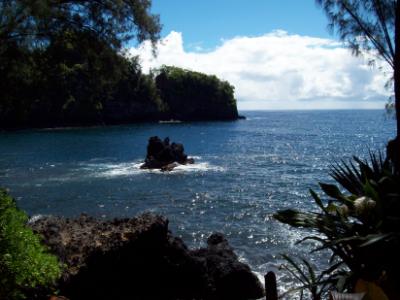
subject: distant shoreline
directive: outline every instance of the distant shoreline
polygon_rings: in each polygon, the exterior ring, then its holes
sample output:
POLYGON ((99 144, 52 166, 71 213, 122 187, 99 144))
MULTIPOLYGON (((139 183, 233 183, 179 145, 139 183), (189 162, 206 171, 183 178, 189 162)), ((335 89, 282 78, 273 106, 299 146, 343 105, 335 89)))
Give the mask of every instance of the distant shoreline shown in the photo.
POLYGON ((328 108, 326 109, 241 109, 240 112, 245 112, 243 113, 250 112, 304 112, 308 112, 317 111, 315 112, 322 111, 386 111, 386 109, 384 108, 359 108, 355 109, 345 108, 328 108))
POLYGON ((239 115, 238 117, 230 119, 202 119, 184 120, 177 122, 171 122, 167 120, 162 119, 158 120, 151 119, 147 120, 140 120, 129 122, 115 122, 109 123, 87 124, 89 125, 82 124, 78 124, 74 125, 70 124, 63 126, 64 125, 46 126, 25 126, 5 128, 0 128, 0 132, 8 132, 30 130, 35 130, 52 131, 74 129, 99 128, 109 127, 116 126, 126 126, 140 124, 151 124, 168 125, 172 125, 190 123, 213 122, 233 122, 246 119, 246 116, 239 115))
POLYGON ((247 118, 246 114, 251 113, 263 112, 272 113, 304 113, 323 112, 323 113, 340 111, 347 112, 381 111, 383 114, 387 115, 390 120, 391 114, 387 112, 385 108, 379 109, 361 108, 359 109, 266 109, 252 110, 242 109, 236 117, 217 119, 213 118, 176 120, 177 122, 170 122, 171 119, 165 118, 157 118, 141 119, 129 121, 113 122, 103 122, 88 124, 81 123, 73 124, 58 125, 50 126, 52 125, 34 126, 36 125, 4 128, 0 128, 0 132, 6 132, 30 130, 37 130, 50 131, 74 129, 97 128, 101 128, 115 126, 125 126, 139 124, 149 124, 174 125, 184 123, 214 122, 232 122, 240 120, 246 120, 247 118))

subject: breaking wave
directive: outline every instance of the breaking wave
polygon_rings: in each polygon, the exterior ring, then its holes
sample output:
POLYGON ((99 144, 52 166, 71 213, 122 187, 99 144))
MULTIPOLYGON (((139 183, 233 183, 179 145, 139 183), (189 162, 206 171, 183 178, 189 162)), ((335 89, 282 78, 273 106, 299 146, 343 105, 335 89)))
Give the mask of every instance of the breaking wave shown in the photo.
MULTIPOLYGON (((144 163, 141 161, 132 161, 134 162, 114 163, 91 163, 83 165, 82 168, 83 170, 87 171, 89 176, 104 178, 108 178, 130 176, 147 173, 169 175, 186 173, 205 172, 222 172, 226 170, 222 167, 213 165, 208 162, 197 162, 193 164, 183 165, 179 165, 171 171, 165 172, 158 170, 141 169, 140 166, 144 163)), ((194 157, 197 161, 201 157, 194 157)))

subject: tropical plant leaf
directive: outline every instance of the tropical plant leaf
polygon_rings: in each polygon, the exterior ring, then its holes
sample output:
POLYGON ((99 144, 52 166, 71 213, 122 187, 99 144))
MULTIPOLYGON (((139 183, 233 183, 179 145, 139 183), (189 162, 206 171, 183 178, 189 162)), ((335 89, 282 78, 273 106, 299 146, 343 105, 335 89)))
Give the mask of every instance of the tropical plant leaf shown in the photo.
POLYGON ((325 242, 325 240, 319 237, 315 236, 308 236, 296 242, 296 244, 299 244, 304 242, 305 241, 310 240, 317 241, 323 243, 325 242))
POLYGON ((332 273, 338 269, 340 269, 338 268, 344 265, 343 261, 341 261, 337 263, 332 265, 327 269, 322 272, 321 273, 317 279, 319 282, 324 276, 328 275, 332 275, 332 273))
MULTIPOLYGON (((288 266, 284 265, 285 269, 297 280, 298 280, 301 285, 288 290, 281 297, 285 297, 289 294, 299 291, 301 298, 305 289, 309 290, 312 299, 322 299, 322 295, 327 293, 329 287, 335 285, 337 281, 336 277, 336 273, 329 274, 325 273, 317 275, 315 271, 310 262, 305 259, 299 259, 299 262, 296 262, 296 260, 284 254, 283 257, 289 264, 288 266)), ((333 271, 338 267, 334 266, 331 270, 333 271)))
POLYGON ((315 272, 311 265, 308 261, 303 258, 302 257, 302 261, 307 268, 307 269, 309 276, 309 283, 313 285, 316 285, 317 283, 315 272))
POLYGON ((298 264, 291 258, 287 255, 286 254, 282 254, 282 257, 297 271, 299 275, 297 275, 298 279, 304 284, 310 284, 310 279, 306 275, 298 264))
POLYGON ((315 202, 325 213, 328 213, 322 202, 321 198, 311 189, 309 189, 309 191, 315 202))
POLYGON ((364 191, 364 195, 376 201, 379 201, 379 195, 378 193, 371 183, 370 180, 366 180, 365 184, 363 186, 364 191))
MULTIPOLYGON (((297 292, 301 292, 305 289, 304 285, 301 285, 301 286, 293 288, 291 288, 287 290, 286 291, 279 295, 279 299, 283 299, 289 295, 294 293, 297 292)), ((300 296, 300 300, 303 299, 301 294, 300 296)))
POLYGON ((366 241, 359 246, 360 247, 365 247, 370 246, 376 243, 387 240, 391 237, 395 236, 395 233, 389 232, 391 233, 381 234, 373 234, 369 235, 364 238, 366 241))
POLYGON ((383 172, 385 165, 385 163, 382 157, 382 153, 378 151, 378 155, 377 155, 370 150, 369 149, 369 154, 372 167, 374 173, 376 174, 380 174, 383 172))
POLYGON ((359 278, 374 278, 383 272, 387 274, 398 274, 398 265, 387 262, 397 261, 400 248, 400 176, 394 172, 391 162, 383 158, 381 154, 370 153, 369 160, 364 160, 354 157, 351 161, 338 163, 332 166, 331 175, 337 184, 330 184, 320 183, 320 187, 329 200, 328 204, 324 204, 323 198, 314 191, 309 191, 320 212, 303 212, 295 210, 281 211, 274 215, 276 219, 293 226, 310 228, 318 231, 318 236, 314 233, 296 242, 300 244, 310 239, 319 243, 311 252, 329 249, 332 253, 329 261, 330 265, 326 270, 317 274, 306 260, 293 260, 288 266, 294 277, 302 283, 300 290, 308 289, 312 295, 319 295, 331 286, 336 285, 338 291, 352 290, 354 282, 359 278), (378 254, 377 251, 386 251, 378 254), (298 263, 298 268, 293 267, 298 263))
POLYGON ((359 195, 361 194, 362 190, 361 174, 355 169, 354 165, 348 166, 346 163, 342 162, 342 165, 337 164, 332 166, 331 177, 352 194, 359 195))
POLYGON ((283 223, 285 223, 295 227, 313 227, 315 222, 316 214, 312 213, 306 213, 300 212, 296 210, 290 209, 286 209, 288 210, 283 210, 279 211, 273 215, 274 218, 283 223))
POLYGON ((343 198, 343 194, 342 194, 337 186, 332 184, 328 184, 322 183, 320 182, 319 184, 321 188, 324 192, 328 196, 333 198, 339 200, 343 198))

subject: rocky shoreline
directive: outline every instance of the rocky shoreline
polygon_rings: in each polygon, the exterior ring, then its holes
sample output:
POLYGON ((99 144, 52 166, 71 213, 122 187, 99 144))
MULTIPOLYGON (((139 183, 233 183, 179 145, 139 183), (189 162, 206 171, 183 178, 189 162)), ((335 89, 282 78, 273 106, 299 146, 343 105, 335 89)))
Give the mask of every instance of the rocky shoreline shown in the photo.
POLYGON ((100 220, 84 215, 74 219, 47 217, 38 220, 30 224, 31 228, 42 236, 45 243, 64 265, 63 275, 57 285, 60 294, 71 300, 80 299, 256 299, 263 296, 264 290, 258 279, 245 264, 239 261, 231 246, 222 234, 216 233, 208 238, 206 248, 190 250, 179 237, 174 237, 168 228, 168 220, 161 216, 150 214, 143 214, 137 217, 128 219, 100 220))

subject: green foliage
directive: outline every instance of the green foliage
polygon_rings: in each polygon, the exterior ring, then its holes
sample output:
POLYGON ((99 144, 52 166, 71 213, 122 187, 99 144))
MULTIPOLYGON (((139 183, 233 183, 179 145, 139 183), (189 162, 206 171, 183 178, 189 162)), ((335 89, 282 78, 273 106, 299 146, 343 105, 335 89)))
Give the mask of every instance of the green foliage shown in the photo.
POLYGON ((120 122, 132 120, 141 113, 145 117, 151 113, 156 116, 161 104, 154 81, 150 76, 142 74, 140 66, 135 58, 127 59, 112 48, 89 33, 66 31, 54 37, 46 49, 30 50, 15 46, 3 53, 4 64, 0 64, 0 127, 47 126, 78 125, 120 122))
POLYGON ((336 273, 334 277, 331 273, 332 269, 336 269, 336 265, 324 271, 317 274, 310 262, 305 259, 294 259, 289 256, 284 254, 283 257, 286 260, 287 264, 284 264, 280 267, 285 270, 295 278, 300 284, 300 286, 291 288, 281 296, 281 297, 298 292, 300 293, 300 299, 306 299, 310 298, 314 300, 319 300, 328 295, 328 291, 332 288, 332 286, 336 281, 336 273), (305 297, 304 294, 304 290, 308 290, 309 295, 305 297))
MULTIPOLYGON (((278 220, 296 227, 304 227, 316 230, 320 234, 307 236, 304 240, 316 240, 322 245, 313 251, 328 249, 332 251, 331 263, 335 267, 329 271, 334 277, 343 272, 344 265, 352 272, 346 272, 346 279, 344 287, 351 288, 355 280, 361 278, 366 280, 379 282, 388 294, 393 293, 394 285, 400 278, 400 261, 398 257, 400 250, 400 177, 394 173, 392 164, 378 155, 371 154, 370 162, 364 161, 354 157, 353 161, 347 164, 343 162, 332 167, 332 176, 343 190, 334 185, 319 183, 327 199, 323 199, 311 190, 311 194, 319 210, 318 212, 301 212, 293 209, 280 211, 273 216, 278 220)), ((344 283, 343 279, 338 281, 340 284, 344 283)))
POLYGON ((157 40, 160 29, 158 17, 148 12, 152 1, 146 0, 112 1, 108 0, 92 1, 54 1, 44 0, 38 1, 0 1, 0 128, 43 127, 125 123, 136 121, 150 121, 173 118, 180 119, 235 119, 237 115, 236 101, 233 95, 233 87, 226 82, 222 82, 215 77, 171 67, 163 67, 156 78, 142 73, 137 57, 129 58, 120 52, 120 46, 135 35, 137 40, 150 39, 153 43, 157 40))
POLYGON ((140 41, 150 39, 153 43, 158 40, 161 27, 159 23, 159 15, 150 14, 151 0, 127 0, 123 1, 103 0, 92 1, 64 0, 39 0, 35 1, 23 0, 5 0, 0 2, 0 44, 15 42, 32 47, 40 46, 46 43, 54 36, 66 30, 70 30, 78 32, 86 32, 94 35, 100 40, 105 41, 108 45, 118 48, 125 42, 135 37, 140 41))
POLYGON ((385 60, 394 69, 395 49, 395 20, 396 0, 316 0, 317 3, 323 7, 330 21, 329 27, 333 30, 337 31, 341 39, 345 41, 357 55, 361 53, 361 50, 376 50, 381 58, 385 60))
POLYGON ((43 0, 37 1, 15 0, 0 1, 0 128, 71 126, 79 125, 125 123, 136 121, 149 121, 172 118, 181 119, 235 119, 237 115, 236 101, 233 95, 233 87, 226 82, 222 82, 215 77, 171 67, 160 68, 158 77, 143 74, 137 58, 129 58, 120 51, 123 44, 135 36, 139 42, 149 38, 154 45, 159 37, 160 27, 158 16, 149 12, 151 0, 141 0, 113 1, 109 0, 89 1, 66 0, 58 1, 43 0))
POLYGON ((0 299, 24 299, 27 291, 39 286, 50 286, 58 279, 61 273, 60 266, 56 257, 47 253, 46 249, 41 245, 39 236, 35 234, 25 225, 28 219, 26 214, 17 208, 14 200, 7 194, 5 190, 0 189, 0 299))
POLYGON ((137 57, 127 58, 118 53, 106 44, 90 34, 68 30, 54 37, 45 50, 30 50, 16 46, 9 49, 3 55, 4 63, 0 65, 0 127, 9 127, 54 126, 121 123, 144 120, 148 121, 173 118, 182 120, 227 119, 235 119, 237 115, 236 101, 233 95, 233 86, 215 77, 174 67, 165 67, 158 71, 158 75, 154 79, 153 74, 147 75, 142 73, 137 57))
POLYGON ((157 87, 160 91, 160 95, 168 108, 174 119, 184 120, 187 119, 198 119, 202 120, 207 119, 234 119, 238 116, 236 104, 236 100, 234 97, 234 87, 227 82, 219 80, 216 76, 201 73, 170 66, 162 66, 157 72, 158 74, 155 79, 157 87))
POLYGON ((159 37, 160 27, 158 16, 150 13, 151 0, 113 1, 109 0, 89 1, 64 0, 60 1, 41 0, 37 1, 15 0, 0 1, 0 127, 17 127, 79 125, 116 122, 114 115, 121 115, 120 122, 128 121, 141 112, 157 112, 160 105, 157 89, 152 79, 142 73, 136 59, 128 59, 119 52, 123 44, 135 37, 139 42, 148 39, 155 43, 159 37), (134 87, 127 89, 128 82, 134 87))

